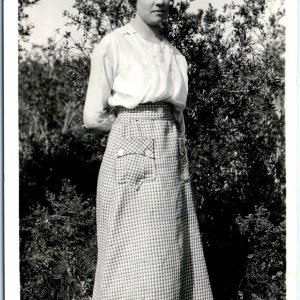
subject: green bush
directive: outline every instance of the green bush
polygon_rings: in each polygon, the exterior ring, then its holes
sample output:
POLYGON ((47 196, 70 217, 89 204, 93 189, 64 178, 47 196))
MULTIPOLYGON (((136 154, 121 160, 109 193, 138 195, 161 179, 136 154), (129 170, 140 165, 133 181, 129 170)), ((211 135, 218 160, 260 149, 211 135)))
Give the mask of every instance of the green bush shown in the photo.
POLYGON ((249 214, 244 218, 239 216, 236 221, 239 226, 241 232, 246 238, 248 242, 250 251, 246 261, 246 271, 244 279, 241 285, 242 289, 239 294, 244 296, 244 299, 254 300, 273 299, 280 300, 285 299, 285 270, 286 266, 285 259, 285 221, 282 221, 278 224, 274 224, 270 219, 270 213, 266 208, 256 206, 253 214, 249 214))
MULTIPOLYGON (((285 181, 284 115, 284 28, 279 21, 285 14, 278 1, 270 0, 249 1, 245 0, 235 4, 226 5, 221 15, 211 6, 205 11, 200 10, 196 14, 188 13, 186 4, 171 8, 168 21, 162 25, 163 34, 186 56, 189 67, 189 91, 188 104, 185 114, 190 164, 193 188, 198 205, 198 213, 207 263, 215 299, 284 299, 285 181)), ((42 56, 23 55, 19 65, 20 149, 20 206, 21 270, 22 298, 27 299, 39 299, 41 292, 46 299, 84 298, 91 294, 92 276, 95 265, 95 217, 90 215, 94 202, 86 199, 95 199, 97 175, 106 144, 106 137, 100 134, 86 133, 82 128, 82 112, 89 71, 89 52, 105 33, 127 22, 132 12, 126 5, 126 1, 109 5, 105 1, 93 0, 89 1, 75 1, 75 13, 64 12, 70 22, 83 30, 84 36, 80 42, 74 41, 70 32, 66 32, 60 45, 49 40, 49 45, 42 47, 42 56), (78 218, 64 210, 64 206, 69 207, 75 206, 85 214, 78 218), (93 230, 89 234, 82 234, 88 229, 82 225, 87 223, 93 230), (77 260, 81 253, 90 253, 90 257, 85 255, 84 261, 77 260), (69 237, 67 228, 72 232, 81 231, 69 237), (61 182, 66 177, 70 182, 61 182), (49 228, 46 219, 52 224, 49 228)))
POLYGON ((22 219, 20 223, 21 269, 21 298, 25 300, 42 299, 53 299, 76 300, 89 299, 92 289, 97 255, 96 250, 95 203, 89 199, 85 200, 76 193, 75 186, 72 186, 69 180, 63 180, 61 190, 59 196, 48 192, 46 197, 49 202, 49 208, 38 206, 31 215, 22 219))

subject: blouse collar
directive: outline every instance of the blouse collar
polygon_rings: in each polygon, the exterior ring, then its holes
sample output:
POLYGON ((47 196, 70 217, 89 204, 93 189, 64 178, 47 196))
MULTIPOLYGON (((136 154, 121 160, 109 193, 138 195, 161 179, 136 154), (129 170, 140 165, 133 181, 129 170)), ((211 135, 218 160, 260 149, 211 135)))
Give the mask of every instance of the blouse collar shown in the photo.
MULTIPOLYGON (((129 35, 136 35, 140 37, 146 44, 159 45, 159 43, 152 42, 148 41, 142 37, 140 35, 134 28, 130 23, 127 23, 127 24, 119 28, 120 32, 124 35, 128 34, 129 35)), ((174 51, 172 44, 170 44, 168 40, 163 37, 162 39, 162 43, 163 43, 165 47, 167 45, 171 55, 175 52, 174 51)))
MULTIPOLYGON (((135 34, 139 36, 144 40, 147 42, 154 44, 158 44, 159 43, 151 42, 142 37, 141 36, 134 28, 130 23, 127 23, 126 25, 122 27, 123 31, 121 32, 124 34, 135 34)), ((163 36, 161 40, 163 43, 163 41, 167 41, 163 36)))

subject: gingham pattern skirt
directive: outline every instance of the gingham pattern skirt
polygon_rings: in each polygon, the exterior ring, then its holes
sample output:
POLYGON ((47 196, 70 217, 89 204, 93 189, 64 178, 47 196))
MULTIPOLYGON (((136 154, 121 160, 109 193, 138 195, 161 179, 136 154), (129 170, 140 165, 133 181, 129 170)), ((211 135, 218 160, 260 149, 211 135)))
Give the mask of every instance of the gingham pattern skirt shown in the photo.
POLYGON ((97 224, 98 259, 92 300, 212 300, 212 295, 205 260, 203 253, 193 197, 189 180, 188 165, 184 140, 178 137, 179 131, 172 115, 172 105, 163 102, 138 105, 135 109, 119 108, 117 117, 112 127, 108 140, 107 146, 100 169, 97 190, 97 208, 96 212, 97 224))

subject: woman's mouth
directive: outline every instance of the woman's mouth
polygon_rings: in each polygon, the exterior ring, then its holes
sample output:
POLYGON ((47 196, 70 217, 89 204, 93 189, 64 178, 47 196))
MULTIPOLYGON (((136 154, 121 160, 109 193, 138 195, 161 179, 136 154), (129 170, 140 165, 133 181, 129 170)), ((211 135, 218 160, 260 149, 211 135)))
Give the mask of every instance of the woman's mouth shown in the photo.
POLYGON ((155 10, 151 12, 154 13, 159 13, 164 14, 165 12, 165 10, 155 10))

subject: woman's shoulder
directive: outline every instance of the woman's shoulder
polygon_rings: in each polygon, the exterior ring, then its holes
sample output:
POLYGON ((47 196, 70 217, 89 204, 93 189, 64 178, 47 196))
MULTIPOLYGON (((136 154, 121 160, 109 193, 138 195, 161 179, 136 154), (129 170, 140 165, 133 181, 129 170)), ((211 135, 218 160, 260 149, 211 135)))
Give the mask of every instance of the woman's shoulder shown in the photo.
POLYGON ((92 55, 94 55, 100 52, 104 52, 109 51, 111 50, 109 49, 113 47, 113 39, 111 33, 108 33, 101 37, 100 41, 94 44, 94 49, 93 47, 92 55))
POLYGON ((108 32, 101 38, 100 42, 97 43, 95 47, 108 46, 112 46, 121 42, 124 37, 124 36, 128 36, 133 34, 129 25, 127 24, 125 25, 117 28, 113 30, 108 32))
POLYGON ((128 23, 124 25, 115 29, 112 33, 113 33, 117 36, 123 36, 135 34, 134 30, 133 29, 129 23, 128 23))
POLYGON ((105 34, 103 38, 102 39, 109 41, 115 41, 115 42, 125 37, 125 36, 129 36, 134 34, 135 33, 132 29, 130 25, 131 24, 126 24, 111 31, 105 34))
POLYGON ((93 53, 95 54, 99 52, 108 52, 112 51, 117 48, 118 38, 117 40, 118 33, 118 29, 116 29, 114 30, 106 33, 99 39, 101 40, 94 45, 93 53))

